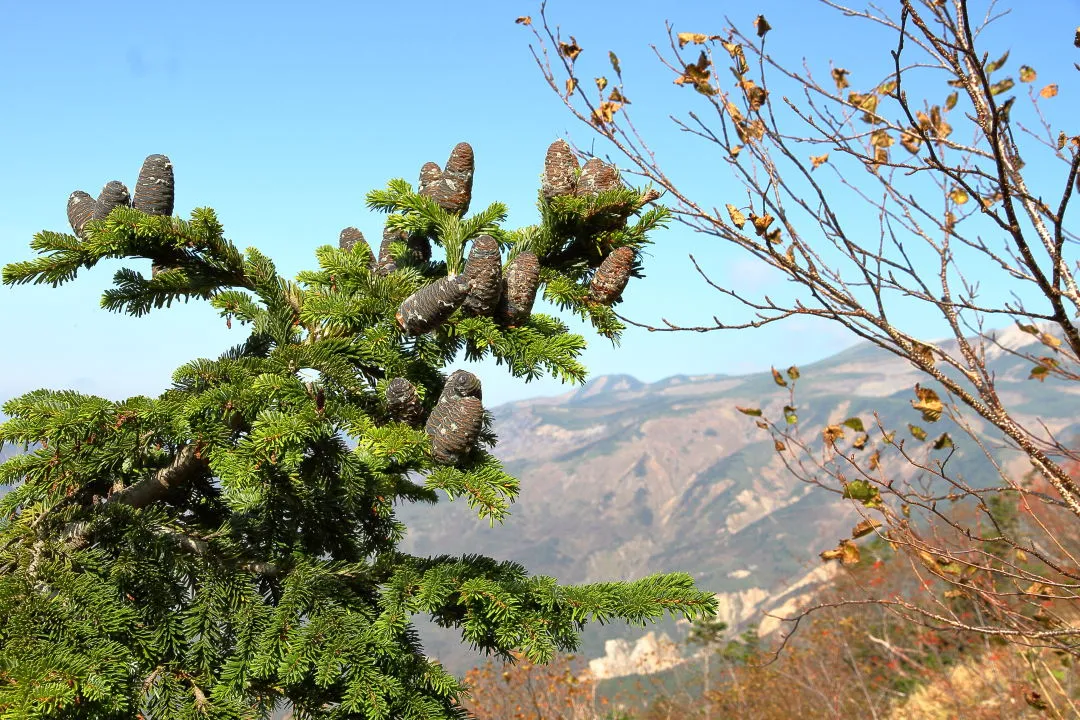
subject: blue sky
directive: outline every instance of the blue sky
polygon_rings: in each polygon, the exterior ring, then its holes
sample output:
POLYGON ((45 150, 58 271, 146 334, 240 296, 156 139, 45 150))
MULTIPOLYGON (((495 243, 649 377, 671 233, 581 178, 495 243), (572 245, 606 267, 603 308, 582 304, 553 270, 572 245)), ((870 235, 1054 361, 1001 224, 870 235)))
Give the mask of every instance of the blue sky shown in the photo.
MULTIPOLYGON (((538 15, 538 2, 286 3, 36 3, 0 0, 0 262, 24 259, 34 231, 66 229, 65 202, 75 188, 96 194, 107 180, 121 179, 132 188, 143 157, 154 152, 171 156, 177 177, 177 214, 208 204, 216 209, 229 237, 241 247, 255 245, 272 256, 286 275, 314 265, 313 248, 335 241, 342 226, 357 225, 370 238, 380 237, 382 218, 364 207, 364 194, 395 176, 414 181, 420 166, 430 159, 442 163, 455 142, 469 141, 478 157, 473 208, 499 199, 510 206, 510 224, 531 224, 545 148, 560 136, 588 146, 591 132, 571 118, 541 78, 529 50, 531 34, 513 22, 518 15, 538 15)), ((0 309, 13 339, 0 357, 0 400, 40 386, 77 388, 115 398, 164 390, 174 368, 194 356, 213 356, 244 337, 239 325, 232 331, 204 305, 179 306, 144 319, 106 313, 97 304, 116 267, 101 266, 63 288, 0 287, 0 309)), ((738 188, 718 159, 682 149, 665 117, 678 93, 647 45, 665 41, 665 19, 690 32, 721 32, 724 13, 748 28, 757 12, 766 12, 775 29, 770 41, 825 68, 831 54, 853 65, 872 52, 888 61, 887 49, 844 29, 853 26, 809 2, 724 3, 551 0, 547 13, 586 48, 581 60, 602 61, 610 48, 619 53, 638 121, 671 151, 667 165, 722 204, 738 188)), ((795 321, 781 328, 725 334, 652 334, 630 328, 619 348, 593 338, 583 360, 594 374, 629 373, 648 382, 679 373, 742 372, 822 358, 851 343, 841 330, 795 321)), ((621 311, 637 320, 697 322, 728 306, 694 274, 686 254, 693 252, 718 279, 768 291, 775 280, 737 253, 677 226, 656 235, 646 279, 632 282, 621 311)), ((1039 12, 1009 19, 1007 44, 1029 64, 1056 63, 1066 69, 1078 4, 1074 1, 1041 3, 1039 12), (1043 38, 1059 24, 1069 37, 1050 46, 1043 38)), ((493 366, 482 370, 488 404, 564 391, 556 382, 525 384, 493 366)), ((1059 104, 1073 104, 1064 84, 1059 104)))

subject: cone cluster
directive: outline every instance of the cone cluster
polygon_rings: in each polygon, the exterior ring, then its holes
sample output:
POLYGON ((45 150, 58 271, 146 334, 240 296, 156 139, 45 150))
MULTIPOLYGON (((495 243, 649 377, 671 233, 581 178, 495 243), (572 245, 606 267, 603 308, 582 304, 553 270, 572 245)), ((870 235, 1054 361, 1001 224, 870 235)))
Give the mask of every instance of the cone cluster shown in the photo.
POLYGON ((431 412, 425 425, 425 429, 431 444, 432 457, 439 463, 456 464, 471 452, 476 443, 483 425, 483 407, 481 399, 481 385, 479 379, 469 371, 457 370, 447 379, 438 402, 431 412))
POLYGON ((454 147, 444 168, 440 170, 434 162, 426 163, 421 170, 419 182, 419 194, 429 197, 437 202, 444 210, 459 215, 467 213, 471 201, 474 170, 474 155, 470 144, 462 142, 454 147))
MULTIPOLYGON (((105 219, 118 206, 132 207, 150 215, 171 216, 173 212, 175 183, 172 163, 166 155, 154 154, 145 159, 138 175, 134 198, 130 193, 126 185, 116 180, 106 183, 96 200, 84 191, 78 190, 70 194, 67 205, 67 216, 75 236, 85 240, 85 226, 88 221, 105 219)), ((155 265, 152 269, 153 276, 163 269, 155 265)))

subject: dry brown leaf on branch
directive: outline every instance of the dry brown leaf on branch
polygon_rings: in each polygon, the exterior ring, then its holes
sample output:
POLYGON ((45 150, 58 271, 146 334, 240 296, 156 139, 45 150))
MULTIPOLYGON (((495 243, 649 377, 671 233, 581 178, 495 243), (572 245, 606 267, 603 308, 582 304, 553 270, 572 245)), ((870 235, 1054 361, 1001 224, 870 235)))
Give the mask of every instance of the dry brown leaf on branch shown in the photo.
POLYGON ((936 392, 929 388, 916 384, 915 391, 917 397, 917 401, 911 401, 913 408, 921 412, 923 420, 927 422, 935 422, 940 419, 944 406, 936 392))
POLYGON ((838 440, 844 437, 844 432, 841 426, 837 425, 829 425, 822 432, 823 441, 828 445, 833 445, 838 440))
POLYGON ((750 111, 755 112, 759 110, 765 103, 768 96, 768 92, 762 88, 758 87, 752 87, 747 93, 748 102, 750 111))
POLYGON ((719 39, 720 36, 716 35, 711 36, 700 33, 678 33, 677 38, 680 48, 684 48, 688 44, 703 44, 711 40, 719 39))
POLYGON ((828 153, 817 156, 810 156, 812 166, 811 170, 816 169, 827 162, 829 157, 828 153))
POLYGON ((713 95, 717 93, 716 89, 712 87, 709 81, 710 75, 709 67, 711 63, 706 53, 702 51, 696 63, 685 66, 683 74, 674 80, 674 83, 679 85, 692 84, 700 93, 708 95, 713 95))
POLYGON ((860 558, 860 554, 857 546, 848 539, 843 539, 835 549, 823 551, 820 556, 823 561, 834 560, 838 560, 844 565, 858 564, 860 558))
POLYGON ((577 56, 582 52, 582 48, 577 43, 575 38, 571 35, 569 43, 563 42, 559 42, 559 51, 561 55, 567 58, 570 62, 574 62, 577 56))
POLYGON ((516 19, 514 23, 524 25, 531 25, 532 21, 531 16, 521 16, 516 19))
POLYGON ((880 521, 873 519, 864 519, 855 526, 852 530, 852 538, 859 538, 869 534, 882 525, 880 521))
POLYGON ((609 95, 609 100, 613 102, 619 103, 624 105, 632 103, 626 98, 618 88, 613 88, 609 95))
POLYGON ((619 60, 617 56, 613 51, 609 51, 609 60, 612 67, 617 76, 621 79, 621 68, 619 60))
POLYGON ((566 80, 565 84, 566 90, 566 97, 570 97, 574 92, 577 88, 578 82, 575 78, 571 77, 566 80))
POLYGON ((598 90, 602 92, 607 86, 608 82, 606 77, 601 76, 594 79, 598 90))
POLYGON ((774 368, 771 369, 771 370, 774 381, 778 386, 785 387, 787 386, 787 382, 781 374, 781 373, 774 368))
POLYGON ((1028 65, 1022 65, 1019 70, 1019 75, 1021 82, 1028 83, 1034 82, 1037 77, 1036 71, 1028 65))
POLYGON ((956 106, 958 99, 958 92, 954 92, 949 94, 946 98, 944 106, 946 111, 951 110, 956 106))
POLYGON ((989 74, 995 72, 1003 66, 1009 57, 1009 51, 1007 51, 995 61, 986 65, 986 72, 989 74))
POLYGON ((849 83, 846 76, 851 72, 842 68, 835 68, 830 72, 838 90, 842 90, 848 87, 849 83))
POLYGON ((726 207, 733 225, 741 230, 745 225, 747 218, 737 207, 729 203, 726 207))
POLYGON ((754 22, 756 32, 758 37, 764 37, 767 32, 772 29, 771 26, 766 19, 764 15, 758 15, 754 22))
POLYGON ((1046 98, 1048 99, 1054 97, 1058 94, 1058 84, 1050 84, 1041 89, 1039 94, 1042 98, 1046 98))
POLYGON ((602 125, 613 122, 614 114, 622 107, 621 103, 606 101, 594 110, 592 117, 593 123, 597 125, 602 125))
POLYGON ((767 213, 763 216, 759 216, 754 214, 750 214, 750 220, 754 227, 756 234, 760 237, 764 237, 768 231, 769 227, 775 219, 767 213))

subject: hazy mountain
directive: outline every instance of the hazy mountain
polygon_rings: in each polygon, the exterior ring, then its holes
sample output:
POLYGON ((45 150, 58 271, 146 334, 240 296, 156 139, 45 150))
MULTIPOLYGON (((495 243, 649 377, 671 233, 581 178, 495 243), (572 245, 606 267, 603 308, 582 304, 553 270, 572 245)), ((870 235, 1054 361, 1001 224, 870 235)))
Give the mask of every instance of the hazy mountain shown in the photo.
MULTIPOLYGON (((402 507, 398 515, 410 528, 403 550, 419 554, 478 552, 523 563, 532 573, 552 575, 571 583, 637 578, 650 573, 679 570, 693 573, 703 587, 721 593, 722 612, 731 622, 760 617, 759 608, 789 600, 806 587, 806 576, 822 566, 817 554, 846 536, 859 515, 836 495, 799 483, 782 467, 769 436, 735 406, 763 407, 775 419, 790 399, 768 372, 741 376, 677 376, 649 385, 625 375, 597 377, 583 387, 558 397, 516 402, 493 409, 500 440, 495 452, 521 481, 521 496, 505 525, 491 528, 460 501, 431 507, 402 507)), ((796 399, 800 424, 815 430, 857 415, 869 428, 876 410, 887 426, 906 429, 908 422, 926 426, 932 437, 949 430, 962 452, 964 436, 946 421, 927 426, 909 404, 922 375, 879 348, 862 344, 801 370, 796 399)), ((1043 383, 1028 379, 1032 364, 994 347, 986 355, 996 374, 996 389, 1022 413, 1037 413, 1056 433, 1073 434, 1077 389, 1051 379, 1043 383)), ((475 663, 475 656, 459 648, 454 633, 425 633, 430 651, 460 673, 475 663)), ((950 467, 976 486, 995 482, 984 458, 971 451, 950 460, 950 467)), ((600 655, 603 638, 640 636, 644 631, 618 626, 588 631, 585 653, 600 655)), ((999 336, 1003 346, 1016 348, 1035 339, 1011 329, 999 336)))

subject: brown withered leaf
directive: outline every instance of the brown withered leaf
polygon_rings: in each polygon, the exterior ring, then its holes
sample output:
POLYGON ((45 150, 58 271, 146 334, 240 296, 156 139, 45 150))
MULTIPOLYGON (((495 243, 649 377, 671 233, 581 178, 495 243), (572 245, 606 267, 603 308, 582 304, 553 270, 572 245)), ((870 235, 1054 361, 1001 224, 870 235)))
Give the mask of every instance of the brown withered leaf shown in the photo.
POLYGON ((1064 131, 1061 131, 1057 139, 1057 149, 1062 150, 1066 143, 1067 137, 1064 131))
POLYGON ((733 225, 739 229, 743 228, 746 222, 746 217, 735 205, 728 203, 726 207, 733 225))
POLYGON ((768 95, 767 91, 759 87, 753 87, 748 91, 747 95, 750 111, 755 112, 759 110, 765 104, 768 95))
POLYGON ((878 94, 885 95, 890 95, 896 90, 897 84, 895 80, 891 80, 883 83, 875 90, 878 94))
POLYGON ((736 406, 735 409, 741 413, 750 416, 760 417, 762 413, 761 409, 757 408, 752 408, 736 406))
POLYGON ((706 53, 702 51, 697 62, 685 66, 683 74, 674 80, 674 83, 680 85, 690 84, 699 92, 706 95, 714 95, 717 91, 712 86, 709 81, 711 75, 709 68, 710 62, 706 53))
POLYGON ((853 528, 851 534, 853 539, 865 536, 873 532, 878 527, 879 527, 883 524, 879 521, 874 519, 864 519, 853 528))
POLYGON ((754 22, 756 32, 758 37, 764 37, 767 32, 771 30, 771 26, 766 19, 764 15, 758 15, 754 22))
POLYGON ((598 90, 602 92, 607 86, 608 82, 606 77, 601 76, 594 79, 597 86, 598 90))
POLYGON ((873 146, 879 148, 887 148, 893 145, 895 141, 891 135, 884 129, 873 130, 870 136, 870 141, 873 146))
POLYGON ((1041 89, 1039 95, 1043 98, 1047 99, 1055 97, 1058 93, 1058 84, 1050 84, 1041 89))
POLYGON ((1049 369, 1047 366, 1040 364, 1036 364, 1030 371, 1029 379, 1035 379, 1041 382, 1044 381, 1049 374, 1049 369))
POLYGON ((946 111, 951 110, 956 106, 958 99, 958 92, 954 91, 947 96, 945 102, 944 106, 946 111))
MULTIPOLYGON (((787 387, 787 382, 784 378, 779 371, 777 371, 774 366, 771 370, 774 381, 777 385, 783 387, 787 387)), ((785 407, 785 415, 787 409, 785 407)))
POLYGON ((917 400, 911 402, 913 408, 921 412, 923 420, 930 423, 937 422, 941 417, 944 407, 937 393, 933 390, 916 383, 915 390, 917 400))
POLYGON ((1006 92, 1015 86, 1015 81, 1010 77, 1002 80, 992 85, 990 89, 991 95, 997 95, 1006 92))
POLYGON ((869 440, 868 433, 859 433, 852 442, 852 447, 858 450, 861 450, 865 448, 869 440))
POLYGON ((742 45, 726 41, 722 41, 722 45, 736 63, 736 67, 733 69, 737 77, 745 75, 749 70, 749 66, 746 60, 742 45))
POLYGON ((756 233, 759 237, 763 237, 768 231, 769 227, 775 219, 767 213, 762 216, 760 216, 753 214, 750 215, 750 220, 754 227, 756 233))
POLYGON ((901 136, 900 143, 906 150, 913 154, 917 154, 921 146, 922 140, 918 134, 912 131, 904 131, 901 136))
POLYGON ((743 147, 742 145, 736 145, 731 147, 730 154, 732 158, 737 158, 743 147))
POLYGON ((765 135, 765 126, 762 120, 758 119, 748 123, 741 123, 736 126, 736 132, 740 139, 744 141, 751 140, 760 140, 765 135))
POLYGON ((1078 27, 1075 32, 1074 39, 1074 46, 1080 49, 1080 27, 1078 27))
POLYGON ((786 373, 793 382, 797 380, 802 376, 797 366, 792 365, 787 369, 786 373))
POLYGON ((841 426, 837 425, 829 425, 822 432, 823 441, 828 445, 833 445, 839 439, 844 438, 844 432, 841 426))
POLYGON ((1021 82, 1026 83, 1030 83, 1035 81, 1037 77, 1036 71, 1028 65, 1022 65, 1019 70, 1019 77, 1021 82))
POLYGON ((630 102, 622 93, 618 88, 613 88, 609 95, 609 100, 613 102, 619 103, 625 105, 631 104, 630 102))
POLYGON ((956 186, 948 194, 948 198, 958 205, 962 205, 968 202, 970 198, 967 192, 963 188, 956 186))
POLYGON ((888 164, 889 158, 888 150, 883 147, 875 147, 874 158, 874 165, 888 164))
POLYGON ((927 436, 926 432, 923 428, 909 423, 908 425, 909 431, 913 437, 917 440, 922 441, 926 440, 927 436))
POLYGON ((940 138, 946 138, 952 132, 952 128, 944 119, 941 108, 934 106, 931 108, 930 119, 931 127, 935 134, 940 138))
POLYGON ((823 551, 820 556, 823 561, 834 560, 838 560, 844 565, 848 565, 857 564, 860 559, 860 554, 857 546, 848 539, 843 539, 835 549, 823 551))
POLYGON ((833 68, 831 74, 838 90, 842 90, 850 86, 846 76, 850 74, 848 70, 841 68, 833 68))
POLYGON ((782 441, 776 440, 774 443, 774 449, 778 452, 782 452, 786 450, 786 445, 782 441))
POLYGON ((615 114, 622 106, 621 103, 606 101, 600 104, 594 111, 592 117, 593 124, 602 125, 612 122, 615 114))
POLYGON ((778 227, 767 233, 765 237, 768 242, 772 244, 780 244, 782 241, 782 230, 778 227))
POLYGON ((811 171, 816 169, 827 162, 829 157, 828 153, 817 156, 809 156, 812 164, 811 171))
POLYGON ((677 34, 677 40, 680 48, 684 48, 688 44, 703 44, 707 42, 711 39, 714 39, 718 36, 711 36, 701 33, 691 33, 685 32, 677 34))
POLYGON ((578 45, 574 36, 570 36, 570 43, 562 42, 559 43, 559 50, 560 54, 572 62, 574 62, 578 56, 582 52, 582 48, 578 45))
POLYGON ((617 56, 613 51, 609 51, 609 60, 612 67, 617 76, 621 79, 621 68, 619 60, 617 56))
POLYGON ((516 19, 514 23, 524 25, 531 25, 532 21, 531 16, 521 16, 516 19))
POLYGON ((946 448, 954 448, 954 443, 948 433, 944 433, 933 443, 933 449, 938 450, 946 448))
POLYGON ((880 452, 876 450, 868 457, 868 466, 871 471, 877 470, 880 466, 880 452))
POLYGON ((577 88, 578 82, 575 78, 571 77, 565 81, 566 97, 570 97, 574 92, 577 88))

